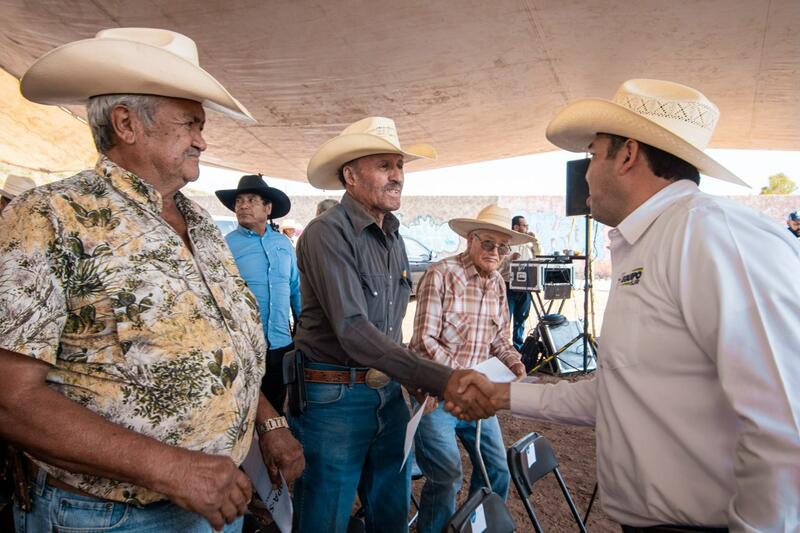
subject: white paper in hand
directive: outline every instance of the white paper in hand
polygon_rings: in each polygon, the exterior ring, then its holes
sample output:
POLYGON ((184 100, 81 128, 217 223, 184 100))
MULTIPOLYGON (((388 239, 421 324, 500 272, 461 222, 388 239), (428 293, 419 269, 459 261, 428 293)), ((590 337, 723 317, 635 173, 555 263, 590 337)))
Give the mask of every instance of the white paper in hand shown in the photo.
POLYGON ((293 505, 286 481, 281 473, 281 486, 273 491, 267 470, 264 464, 257 438, 255 438, 242 465, 245 472, 251 480, 256 491, 266 506, 276 524, 282 533, 291 533, 293 513, 293 505))
POLYGON ((407 425, 406 430, 404 444, 404 458, 399 471, 402 471, 410 453, 414 437, 424 412, 425 405, 427 404, 429 398, 427 395, 424 401, 420 404, 418 406, 407 425))
POLYGON ((492 357, 484 361, 473 367, 473 369, 487 376, 490 381, 497 383, 509 383, 517 380, 518 378, 509 368, 496 357, 492 357))

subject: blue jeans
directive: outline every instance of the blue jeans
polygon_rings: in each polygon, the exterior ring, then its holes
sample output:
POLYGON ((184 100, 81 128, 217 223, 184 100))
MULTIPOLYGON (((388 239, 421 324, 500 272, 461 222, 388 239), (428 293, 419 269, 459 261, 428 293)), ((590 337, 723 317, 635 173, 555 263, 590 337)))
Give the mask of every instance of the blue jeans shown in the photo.
POLYGON ((519 351, 524 343, 526 322, 529 316, 531 305, 531 296, 529 292, 507 290, 507 299, 509 307, 509 311, 512 322, 512 341, 515 348, 519 351))
MULTIPOLYGON (((408 463, 401 469, 405 429, 410 418, 400 385, 393 381, 380 389, 372 389, 363 384, 340 384, 306 383, 307 403, 306 411, 300 417, 290 417, 291 428, 303 445, 306 463, 305 472, 294 484, 295 511, 299 533, 346 533, 357 490, 365 512, 365 524, 368 532, 406 532, 410 499, 411 471, 408 463)), ((344 369, 333 365, 310 363, 306 367, 317 369, 344 369)))
MULTIPOLYGON (((43 470, 39 470, 38 478, 32 483, 31 494, 32 511, 26 513, 14 504, 15 533, 39 533, 55 531, 62 533, 160 533, 164 532, 211 533, 213 530, 208 521, 200 515, 183 509, 168 501, 157 502, 141 507, 129 504, 80 495, 50 486, 45 483, 46 474, 43 470)), ((224 528, 225 533, 240 533, 242 529, 243 516, 224 528)))
MULTIPOLYGON (((416 459, 426 477, 421 496, 420 511, 417 528, 420 533, 440 533, 449 519, 455 512, 456 496, 461 486, 463 477, 460 453, 456 441, 457 435, 469 455, 473 466, 469 492, 470 496, 486 484, 481 472, 476 452, 476 422, 461 421, 446 412, 441 403, 436 410, 422 417, 415 439, 416 459)), ((491 483, 492 490, 503 498, 507 497, 510 480, 502 434, 496 416, 481 421, 481 452, 491 483)))

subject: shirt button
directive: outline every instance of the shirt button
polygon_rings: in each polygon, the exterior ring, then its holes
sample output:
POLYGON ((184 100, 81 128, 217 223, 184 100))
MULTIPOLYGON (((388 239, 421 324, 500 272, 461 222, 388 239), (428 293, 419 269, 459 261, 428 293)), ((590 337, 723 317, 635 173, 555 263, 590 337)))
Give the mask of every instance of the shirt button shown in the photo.
POLYGON ((389 331, 393 331, 393 329, 390 325, 389 330, 389 331))
POLYGON ((394 303, 391 301, 389 301, 389 305, 392 305, 394 303))
POLYGON ((372 293, 374 294, 372 295, 377 296, 378 294, 378 292, 376 291, 372 293))

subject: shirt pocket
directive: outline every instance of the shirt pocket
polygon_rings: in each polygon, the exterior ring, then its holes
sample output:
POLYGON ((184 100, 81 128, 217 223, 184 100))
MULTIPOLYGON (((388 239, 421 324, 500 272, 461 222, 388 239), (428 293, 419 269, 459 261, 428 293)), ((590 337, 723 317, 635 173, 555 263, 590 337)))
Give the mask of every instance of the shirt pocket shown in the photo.
POLYGON ((387 317, 387 301, 390 295, 387 292, 387 280, 388 276, 385 274, 374 274, 360 273, 361 281, 366 303, 368 320, 385 333, 385 329, 387 317))
POLYGON ((466 317, 458 313, 445 313, 443 317, 440 339, 449 349, 457 349, 467 342, 468 334, 468 323, 466 317))
POLYGON ((291 255, 293 252, 282 247, 276 249, 274 253, 270 255, 271 264, 270 265, 271 270, 270 274, 278 276, 284 279, 288 279, 291 272, 291 255))

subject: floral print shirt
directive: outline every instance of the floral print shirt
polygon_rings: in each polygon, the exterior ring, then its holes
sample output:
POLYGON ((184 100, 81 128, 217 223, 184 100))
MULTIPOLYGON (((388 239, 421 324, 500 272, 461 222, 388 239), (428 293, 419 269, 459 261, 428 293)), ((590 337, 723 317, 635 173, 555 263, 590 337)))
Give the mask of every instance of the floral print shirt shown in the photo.
MULTIPOLYGON (((0 347, 52 364, 47 377, 48 386, 113 422, 173 446, 229 456, 238 464, 242 462, 250 445, 266 351, 256 302, 242 279, 220 232, 204 209, 177 192, 175 202, 185 219, 194 254, 185 245, 179 235, 161 218, 162 196, 149 184, 101 155, 94 169, 20 195, 0 216, 0 347)), ((162 495, 132 484, 72 473, 37 461, 51 475, 100 498, 143 504, 163 499, 162 495)))

